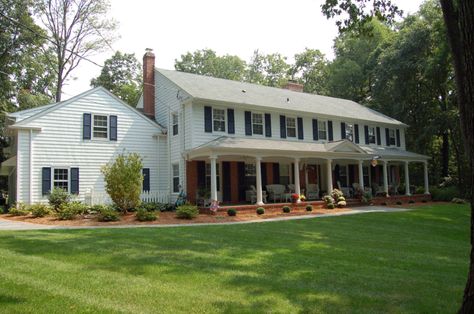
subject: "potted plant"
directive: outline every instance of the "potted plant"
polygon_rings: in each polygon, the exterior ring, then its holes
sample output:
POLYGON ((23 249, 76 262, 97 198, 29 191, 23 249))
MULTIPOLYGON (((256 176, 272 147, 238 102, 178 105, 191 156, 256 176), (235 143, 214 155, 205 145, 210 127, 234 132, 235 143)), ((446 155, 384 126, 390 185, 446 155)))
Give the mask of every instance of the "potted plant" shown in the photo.
POLYGON ((294 194, 291 194, 291 199, 292 203, 296 203, 300 198, 300 195, 296 193, 292 193, 294 194))

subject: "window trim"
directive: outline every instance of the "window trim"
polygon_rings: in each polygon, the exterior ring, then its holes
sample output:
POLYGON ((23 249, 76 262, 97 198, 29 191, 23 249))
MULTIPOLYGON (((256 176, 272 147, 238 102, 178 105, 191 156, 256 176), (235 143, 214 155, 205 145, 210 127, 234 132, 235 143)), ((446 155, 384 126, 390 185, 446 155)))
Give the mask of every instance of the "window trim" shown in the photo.
POLYGON ((372 126, 368 125, 367 127, 368 132, 367 137, 368 135, 368 145, 377 145, 377 137, 376 126, 372 126), (373 135, 374 140, 373 144, 370 140, 370 129, 374 130, 373 131, 373 135))
POLYGON ((286 130, 286 137, 289 138, 293 139, 297 139, 297 118, 293 116, 285 116, 285 120, 286 126, 285 124, 286 130), (294 121, 294 136, 290 136, 288 130, 289 130, 289 126, 288 119, 293 119, 294 121))
POLYGON ((173 112, 172 114, 171 112, 171 123, 172 135, 175 136, 179 134, 179 116, 177 112, 173 112), (175 120, 176 117, 176 122, 175 120))
POLYGON ((172 192, 173 194, 177 194, 181 191, 179 191, 179 187, 181 182, 180 181, 180 167, 179 163, 173 163, 171 166, 172 169, 171 170, 172 174, 171 179, 171 186, 172 192), (175 191, 175 188, 174 181, 177 177, 178 181, 178 186, 177 184, 178 191, 175 191), (178 173, 176 177, 175 175, 174 170, 175 165, 177 168, 178 173))
POLYGON ((321 140, 328 141, 328 133, 327 120, 318 120, 318 140, 321 140), (324 127, 325 136, 323 139, 320 132, 322 132, 320 127, 321 123, 325 126, 324 127))
POLYGON ((226 127, 227 123, 226 110, 225 108, 217 107, 212 107, 212 132, 221 133, 226 133, 226 127), (218 110, 219 110, 223 112, 223 120, 218 120, 215 119, 215 111, 218 110), (223 121, 224 125, 223 126, 223 130, 216 130, 215 127, 215 122, 217 121, 221 122, 223 121))
POLYGON ((91 115, 91 140, 108 141, 110 137, 110 116, 109 114, 105 114, 93 113, 91 115), (106 137, 97 137, 94 135, 95 123, 95 117, 98 116, 106 117, 107 126, 106 127, 106 137))
POLYGON ((252 110, 251 115, 251 119, 252 135, 260 136, 264 136, 265 134, 265 126, 264 113, 258 112, 253 112, 252 110), (261 129, 262 133, 261 134, 255 133, 254 125, 261 125, 262 128, 261 129), (260 124, 256 123, 254 123, 254 115, 260 115, 261 119, 261 123, 260 124))
POLYGON ((66 182, 66 180, 55 180, 55 171, 58 170, 66 170, 67 172, 67 187, 66 192, 69 193, 70 193, 70 189, 71 179, 70 171, 71 167, 61 166, 57 166, 59 167, 51 167, 51 186, 50 191, 52 191, 55 187, 55 182, 66 182))
POLYGON ((389 143, 385 143, 387 144, 388 147, 388 145, 392 146, 396 146, 396 130, 391 128, 389 128, 389 143), (392 131, 393 133, 393 144, 392 141, 392 131))
POLYGON ((352 142, 355 142, 355 136, 354 131, 355 127, 353 126, 356 124, 352 123, 347 123, 346 121, 345 126, 345 135, 344 139, 346 139, 352 142), (350 129, 350 133, 348 133, 348 129, 350 129), (349 136, 350 134, 350 138, 349 136))

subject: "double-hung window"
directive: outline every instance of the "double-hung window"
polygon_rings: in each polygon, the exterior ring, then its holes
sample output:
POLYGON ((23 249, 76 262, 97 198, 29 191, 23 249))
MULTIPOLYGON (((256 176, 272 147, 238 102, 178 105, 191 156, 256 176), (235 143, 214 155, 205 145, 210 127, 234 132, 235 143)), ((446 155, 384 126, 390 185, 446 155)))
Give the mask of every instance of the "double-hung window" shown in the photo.
POLYGON ((389 140, 390 145, 396 145, 396 133, 395 129, 389 129, 389 140))
POLYGON ((326 121, 318 121, 318 136, 319 140, 327 140, 327 126, 326 121))
POLYGON ((213 130, 217 132, 224 132, 226 131, 225 110, 223 109, 217 109, 213 108, 213 130))
POLYGON ((104 115, 94 115, 93 118, 93 138, 98 139, 107 139, 108 137, 108 116, 104 115))
POLYGON ((345 165, 343 165, 339 167, 339 177, 340 183, 342 187, 346 187, 348 186, 347 183, 348 177, 347 166, 345 165))
POLYGON ((252 130, 253 134, 262 135, 263 135, 263 131, 264 127, 263 122, 263 115, 260 113, 252 113, 252 130))
POLYGON ((179 175, 179 164, 173 164, 172 167, 172 172, 173 178, 172 176, 173 184, 173 193, 179 193, 180 184, 179 175))
POLYGON ((353 124, 350 124, 346 123, 345 128, 345 138, 349 140, 349 141, 353 141, 354 137, 353 135, 354 129, 353 131, 354 127, 353 124))
POLYGON ((177 135, 178 133, 178 115, 177 113, 173 113, 172 116, 172 129, 173 135, 177 135))
POLYGON ((60 188, 66 191, 69 191, 69 170, 66 168, 56 168, 54 169, 53 178, 53 187, 56 188, 60 188))
POLYGON ((370 186, 370 180, 369 167, 367 166, 363 166, 363 175, 364 185, 366 186, 370 186))
POLYGON ((375 127, 370 127, 369 125, 368 130, 368 140, 369 144, 375 144, 376 142, 376 132, 375 127))
POLYGON ((296 119, 292 117, 286 117, 286 121, 287 137, 296 137, 296 119))

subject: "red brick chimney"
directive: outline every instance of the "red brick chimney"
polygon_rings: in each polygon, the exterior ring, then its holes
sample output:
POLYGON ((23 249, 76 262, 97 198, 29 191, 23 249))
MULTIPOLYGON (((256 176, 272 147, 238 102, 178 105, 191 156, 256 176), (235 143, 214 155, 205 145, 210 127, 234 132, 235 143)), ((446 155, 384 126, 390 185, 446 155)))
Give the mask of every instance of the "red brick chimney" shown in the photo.
POLYGON ((303 84, 298 83, 294 80, 289 80, 285 86, 282 88, 287 89, 293 91, 299 92, 303 92, 304 86, 303 84))
POLYGON ((143 57, 143 110, 146 115, 151 118, 155 120, 155 83, 154 76, 155 60, 155 56, 151 49, 147 48, 145 53, 143 57))

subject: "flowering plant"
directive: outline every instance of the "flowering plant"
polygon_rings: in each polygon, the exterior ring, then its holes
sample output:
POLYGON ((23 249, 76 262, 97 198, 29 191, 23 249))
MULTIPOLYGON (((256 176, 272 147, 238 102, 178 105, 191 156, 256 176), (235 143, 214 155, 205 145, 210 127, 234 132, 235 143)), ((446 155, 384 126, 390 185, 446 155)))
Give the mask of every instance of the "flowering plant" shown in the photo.
POLYGON ((299 198, 301 201, 305 201, 306 199, 306 198, 302 193, 299 197, 299 198))
POLYGON ((296 193, 293 193, 291 196, 291 198, 295 201, 300 199, 300 195, 296 193))

